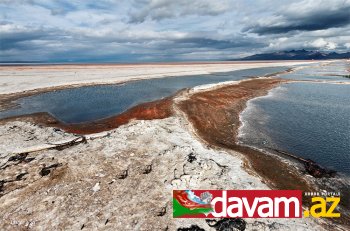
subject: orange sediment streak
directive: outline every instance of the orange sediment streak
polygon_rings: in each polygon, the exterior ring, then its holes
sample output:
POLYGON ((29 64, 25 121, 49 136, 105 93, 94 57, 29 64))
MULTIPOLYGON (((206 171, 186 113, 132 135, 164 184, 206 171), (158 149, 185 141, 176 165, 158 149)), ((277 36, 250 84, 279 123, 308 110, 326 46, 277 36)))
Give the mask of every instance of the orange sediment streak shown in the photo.
POLYGON ((91 122, 75 124, 67 124, 60 121, 53 117, 47 113, 35 113, 35 114, 13 117, 1 120, 0 123, 6 123, 7 121, 11 121, 16 120, 33 122, 39 124, 51 127, 61 128, 67 132, 78 134, 89 134, 101 132, 113 129, 125 124, 133 120, 146 120, 161 119, 169 117, 173 115, 172 104, 172 97, 168 97, 163 99, 151 102, 141 104, 130 109, 118 115, 103 119, 91 122))
POLYGON ((76 124, 63 124, 59 127, 63 128, 65 131, 78 134, 88 134, 100 132, 113 129, 125 124, 126 124, 132 120, 146 120, 161 119, 169 117, 172 115, 172 98, 166 98, 156 101, 142 104, 134 107, 116 116, 88 123, 76 124))

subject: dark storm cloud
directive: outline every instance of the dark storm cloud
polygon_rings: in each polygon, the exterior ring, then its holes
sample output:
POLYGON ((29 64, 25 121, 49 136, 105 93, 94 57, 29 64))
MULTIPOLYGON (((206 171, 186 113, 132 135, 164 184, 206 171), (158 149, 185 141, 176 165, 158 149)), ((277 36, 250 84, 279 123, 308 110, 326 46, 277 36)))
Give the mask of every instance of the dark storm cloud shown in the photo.
POLYGON ((191 37, 174 40, 174 44, 175 42, 178 46, 185 47, 204 47, 218 49, 229 49, 233 48, 254 47, 261 47, 266 44, 264 44, 259 42, 252 38, 240 37, 239 38, 238 36, 233 39, 228 39, 222 40, 209 38, 197 37, 191 37))
POLYGON ((242 30, 262 35, 269 34, 276 34, 287 33, 293 31, 313 31, 346 26, 350 24, 350 1, 345 1, 341 2, 337 1, 335 6, 333 1, 324 2, 314 1, 313 6, 305 10, 302 9, 302 4, 296 4, 284 12, 275 14, 273 18, 246 27, 242 30))
POLYGON ((221 14, 229 10, 230 6, 229 1, 225 0, 219 0, 215 1, 207 0, 178 0, 176 1, 172 0, 135 0, 133 4, 138 6, 133 10, 131 11, 129 17, 130 17, 129 21, 132 23, 139 23, 143 22, 147 19, 158 21, 160 20, 178 17, 192 15, 203 15, 216 16, 221 14))
POLYGON ((57 30, 45 28, 38 28, 24 27, 18 26, 12 23, 0 23, 3 27, 7 27, 7 30, 1 31, 0 46, 1 50, 17 49, 18 50, 26 50, 37 49, 35 41, 41 42, 48 41, 54 42, 57 41, 64 42, 67 36, 66 32, 61 30, 57 30))
POLYGON ((38 30, 34 30, 19 28, 14 29, 16 30, 1 33, 1 37, 0 41, 1 41, 0 45, 2 50, 12 49, 13 48, 17 48, 21 46, 21 42, 39 39, 47 36, 47 32, 45 31, 38 30))
POLYGON ((0 61, 25 60, 63 61, 96 60, 106 61, 121 60, 133 61, 134 60, 161 61, 172 60, 231 59, 262 52, 293 49, 313 49, 343 51, 350 48, 350 0, 335 0, 331 1, 315 0, 294 1, 286 0, 267 0, 263 1, 245 0, 176 0, 103 0, 99 1, 85 0, 70 1, 66 0, 0 0, 0 61))

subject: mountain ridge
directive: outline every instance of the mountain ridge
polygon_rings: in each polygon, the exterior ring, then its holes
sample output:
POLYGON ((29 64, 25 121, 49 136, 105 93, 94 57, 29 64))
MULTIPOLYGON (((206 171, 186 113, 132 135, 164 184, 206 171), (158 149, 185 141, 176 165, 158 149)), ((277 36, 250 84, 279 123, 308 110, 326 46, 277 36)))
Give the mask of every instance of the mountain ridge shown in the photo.
POLYGON ((278 52, 266 53, 257 54, 249 56, 239 59, 240 60, 313 60, 334 59, 349 59, 350 57, 350 52, 341 53, 333 52, 312 51, 308 51, 308 50, 303 49, 301 50, 279 51, 278 52))

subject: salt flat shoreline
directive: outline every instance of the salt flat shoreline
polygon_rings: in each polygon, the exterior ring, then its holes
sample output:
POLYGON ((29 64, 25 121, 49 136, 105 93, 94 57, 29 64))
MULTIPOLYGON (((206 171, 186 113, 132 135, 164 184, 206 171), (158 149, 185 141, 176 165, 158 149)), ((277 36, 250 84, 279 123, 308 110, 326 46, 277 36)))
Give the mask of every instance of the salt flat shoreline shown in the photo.
MULTIPOLYGON (((197 87, 187 92, 179 93, 175 99, 169 98, 157 102, 140 105, 123 117, 122 123, 115 128, 108 126, 94 135, 85 135, 86 141, 56 149, 48 144, 64 143, 77 138, 71 132, 77 133, 78 129, 67 132, 53 127, 59 127, 52 121, 43 127, 44 120, 35 120, 35 116, 14 118, 0 123, 1 168, 4 168, 0 175, 2 182, 0 193, 1 215, 4 219, 1 223, 3 228, 25 227, 29 225, 35 229, 39 227, 82 228, 99 228, 112 229, 121 228, 132 230, 142 226, 145 230, 164 229, 175 230, 180 227, 188 227, 194 224, 207 230, 212 229, 202 220, 171 219, 171 189, 184 188, 195 188, 266 189, 271 188, 271 184, 251 170, 246 156, 241 154, 247 150, 224 148, 211 140, 214 133, 207 137, 192 117, 201 110, 188 111, 191 104, 196 105, 198 99, 191 97, 198 94, 202 97, 212 98, 210 94, 219 93, 224 87, 230 91, 232 86, 238 85, 241 81, 231 83, 197 87), (148 207, 140 210, 143 204, 145 195, 152 195, 152 198, 160 198, 161 203, 155 200, 146 202, 148 207), (50 211, 49 216, 60 221, 55 223, 49 219, 42 219, 50 211), (125 194, 134 194, 128 201, 120 196, 125 194), (115 211, 130 206, 130 200, 133 204, 121 214, 115 211), (74 214, 74 217, 68 216, 68 212, 74 214), (16 208, 16 213, 8 213, 16 208), (41 207, 36 205, 45 202, 41 207), (174 99, 175 105, 170 103, 174 99), (25 213, 29 209, 31 214, 25 213)), ((276 222, 272 219, 247 219, 247 229, 286 230, 322 230, 326 227, 324 223, 310 218, 306 220, 280 219, 276 222)), ((279 83, 280 80, 267 80, 272 82, 260 94, 279 83)), ((116 118, 109 121, 111 123, 120 122, 120 119, 116 118)), ((245 106, 238 101, 238 110, 245 106)), ((223 138, 218 133, 218 139, 223 138)))
POLYGON ((103 84, 123 83, 129 81, 145 79, 160 78, 176 76, 183 76, 208 74, 218 72, 226 72, 253 68, 281 66, 291 66, 322 62, 331 62, 329 61, 278 61, 276 62, 236 62, 214 63, 202 63, 152 64, 125 64, 115 65, 105 64, 101 65, 97 64, 73 65, 55 65, 33 66, 0 66, 0 94, 3 95, 41 89, 59 87, 80 86, 103 84))
POLYGON ((126 82, 149 79, 181 76, 198 75, 203 75, 207 74, 263 67, 284 66, 291 66, 322 62, 327 63, 333 61, 279 61, 277 62, 269 61, 267 62, 235 62, 213 63, 182 63, 140 64, 111 64, 51 65, 0 66, 0 110, 4 110, 16 106, 13 101, 20 98, 51 91, 88 86, 110 84, 122 84, 126 82))

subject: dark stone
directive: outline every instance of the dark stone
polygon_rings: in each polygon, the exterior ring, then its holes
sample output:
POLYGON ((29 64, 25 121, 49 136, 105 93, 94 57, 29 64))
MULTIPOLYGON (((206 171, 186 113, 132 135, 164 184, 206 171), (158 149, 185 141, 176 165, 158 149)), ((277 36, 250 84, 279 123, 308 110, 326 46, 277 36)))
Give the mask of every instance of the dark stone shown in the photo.
POLYGON ((0 180, 0 192, 3 191, 4 186, 5 182, 4 180, 0 180))
POLYGON ((19 153, 21 154, 17 154, 13 156, 12 156, 7 160, 10 161, 14 161, 12 162, 16 161, 20 161, 20 162, 26 159, 26 158, 28 154, 29 153, 19 153))
POLYGON ((119 179, 125 179, 128 175, 128 170, 124 170, 121 174, 116 177, 119 179))
POLYGON ((23 173, 22 173, 16 176, 16 181, 18 181, 22 180, 23 176, 27 175, 29 173, 27 172, 23 173))
POLYGON ((164 216, 166 213, 166 207, 162 207, 161 209, 157 214, 157 216, 164 216))
POLYGON ((32 157, 31 158, 27 158, 23 160, 25 163, 28 163, 34 160, 36 158, 32 157))
POLYGON ((63 165, 60 163, 55 163, 57 164, 53 164, 49 166, 45 167, 43 167, 39 173, 41 176, 45 176, 50 174, 52 168, 53 169, 54 169, 63 165))
POLYGON ((50 174, 51 170, 45 167, 41 169, 40 174, 41 176, 45 176, 50 174))
POLYGON ((197 160, 196 156, 192 153, 191 152, 188 156, 187 162, 188 161, 189 163, 193 163, 192 162, 197 160))
POLYGON ((196 225, 192 225, 188 228, 178 228, 177 231, 205 231, 205 230, 196 225))
POLYGON ((152 170, 152 165, 147 165, 143 172, 143 174, 149 174, 152 170))
POLYGON ((246 227, 246 223, 243 219, 239 218, 226 218, 222 219, 218 219, 220 220, 214 219, 206 219, 207 224, 211 227, 215 228, 216 231, 233 231, 237 230, 244 231, 246 227))
POLYGON ((322 167, 315 162, 309 159, 305 162, 304 161, 304 166, 307 173, 316 178, 330 177, 334 177, 336 175, 336 171, 327 169, 322 167))

